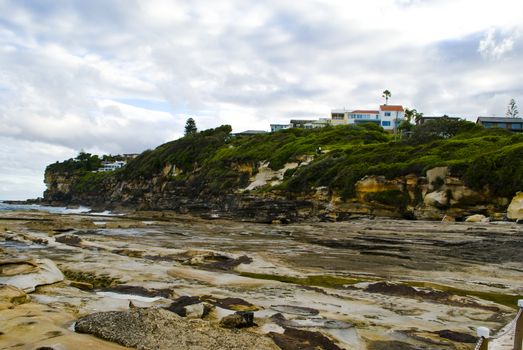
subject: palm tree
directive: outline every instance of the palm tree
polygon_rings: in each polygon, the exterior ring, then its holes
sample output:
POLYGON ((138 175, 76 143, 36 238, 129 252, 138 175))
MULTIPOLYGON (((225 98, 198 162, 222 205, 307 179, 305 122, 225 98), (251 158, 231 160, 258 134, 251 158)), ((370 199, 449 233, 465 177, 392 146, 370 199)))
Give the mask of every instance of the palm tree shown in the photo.
POLYGON ((383 91, 383 93, 382 98, 383 96, 386 100, 385 106, 386 104, 387 106, 388 100, 391 96, 391 92, 388 90, 387 90, 383 91))

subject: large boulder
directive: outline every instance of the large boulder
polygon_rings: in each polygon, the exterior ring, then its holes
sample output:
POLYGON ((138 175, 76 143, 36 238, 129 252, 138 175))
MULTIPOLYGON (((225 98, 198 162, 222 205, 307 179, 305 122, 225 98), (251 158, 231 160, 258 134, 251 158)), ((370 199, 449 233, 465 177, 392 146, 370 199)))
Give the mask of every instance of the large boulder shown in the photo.
POLYGON ((514 196, 508 208, 507 213, 507 217, 511 220, 522 220, 523 218, 523 192, 517 192, 516 196, 514 196))
POLYGON ((0 260, 0 284, 6 284, 14 286, 26 292, 30 292, 34 291, 36 286, 51 284, 62 281, 64 279, 64 275, 52 261, 48 259, 13 259, 9 260, 0 260))
POLYGON ((115 311, 95 313, 81 318, 74 324, 77 332, 91 334, 103 339, 114 342, 124 346, 140 349, 158 349, 183 350, 187 349, 244 350, 258 349, 263 350, 274 350, 279 349, 268 337, 244 331, 240 332, 221 328, 202 320, 187 320, 167 310, 151 308, 135 308, 125 311, 115 311))

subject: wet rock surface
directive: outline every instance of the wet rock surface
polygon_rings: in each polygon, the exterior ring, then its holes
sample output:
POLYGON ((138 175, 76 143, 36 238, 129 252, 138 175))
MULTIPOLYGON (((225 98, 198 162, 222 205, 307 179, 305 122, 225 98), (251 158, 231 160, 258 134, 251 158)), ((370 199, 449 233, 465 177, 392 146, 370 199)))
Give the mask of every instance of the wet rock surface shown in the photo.
MULTIPOLYGON (((19 214, 21 220, 0 221, 0 251, 10 264, 0 264, 1 278, 26 277, 41 270, 39 266, 28 262, 50 259, 67 277, 63 283, 42 284, 27 294, 31 301, 20 304, 10 303, 0 314, 0 320, 9 325, 9 338, 0 335, 0 347, 19 349, 53 346, 69 349, 63 344, 97 342, 96 349, 114 349, 122 346, 98 339, 91 335, 75 333, 67 329, 76 319, 101 311, 128 312, 156 307, 184 322, 188 334, 210 329, 250 336, 263 337, 267 334, 288 348, 305 348, 312 345, 344 349, 434 349, 465 350, 470 348, 470 329, 479 323, 496 331, 513 318, 515 301, 523 289, 522 272, 523 227, 514 223, 419 222, 362 218, 347 222, 262 225, 214 219, 210 221, 175 214, 150 212, 100 218, 78 215, 61 216, 35 213, 19 214), (220 327, 220 321, 239 311, 253 311, 255 326, 230 330, 220 327), (80 246, 56 241, 55 237, 73 234, 81 238, 80 246), (61 315, 52 323, 31 315, 61 315), (28 339, 26 325, 35 330, 28 339), (67 231, 56 234, 62 225, 67 231)), ((165 324, 156 324, 155 332, 165 324)))

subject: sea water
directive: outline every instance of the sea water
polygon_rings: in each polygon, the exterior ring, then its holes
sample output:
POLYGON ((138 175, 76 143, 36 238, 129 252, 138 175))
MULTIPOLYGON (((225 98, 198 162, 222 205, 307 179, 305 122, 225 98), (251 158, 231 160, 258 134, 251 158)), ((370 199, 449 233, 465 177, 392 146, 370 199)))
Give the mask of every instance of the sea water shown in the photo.
POLYGON ((35 204, 10 204, 0 201, 0 211, 27 211, 31 210, 42 211, 59 214, 67 213, 71 214, 86 213, 90 212, 90 208, 81 206, 77 208, 54 207, 35 204))

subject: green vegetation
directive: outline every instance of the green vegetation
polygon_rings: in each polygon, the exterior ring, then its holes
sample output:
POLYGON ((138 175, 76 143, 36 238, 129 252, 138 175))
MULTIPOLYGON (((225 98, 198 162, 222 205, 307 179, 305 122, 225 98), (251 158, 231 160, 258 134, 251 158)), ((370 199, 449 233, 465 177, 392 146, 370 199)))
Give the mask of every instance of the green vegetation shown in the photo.
POLYGON ((46 170, 47 171, 55 173, 72 174, 78 174, 86 172, 95 170, 101 167, 102 160, 97 155, 93 155, 82 151, 76 158, 72 158, 68 160, 61 162, 57 162, 48 166, 46 170))
MULTIPOLYGON (((271 133, 239 138, 230 137, 231 127, 226 125, 217 128, 189 134, 182 138, 164 144, 153 150, 146 151, 122 168, 107 175, 89 173, 100 165, 99 157, 83 153, 74 159, 50 165, 46 171, 73 173, 82 177, 74 187, 78 191, 89 191, 103 187, 102 183, 109 178, 120 180, 151 179, 175 165, 177 171, 168 175, 165 179, 188 189, 194 195, 217 195, 227 193, 246 186, 250 176, 258 171, 259 164, 266 161, 273 170, 281 169, 286 163, 308 161, 308 165, 286 171, 283 182, 275 188, 264 187, 264 191, 276 190, 291 197, 313 191, 315 187, 324 186, 332 193, 338 193, 345 199, 355 196, 355 183, 366 175, 382 175, 389 179, 409 174, 423 176, 428 169, 438 166, 449 166, 453 175, 462 177, 467 185, 474 189, 489 189, 493 195, 510 197, 523 188, 523 134, 516 134, 500 129, 486 129, 473 123, 445 118, 415 126, 403 139, 398 140, 378 126, 370 124, 328 127, 317 129, 289 129, 271 133)), ((368 199, 385 204, 406 206, 409 199, 397 191, 386 191, 368 199)))

